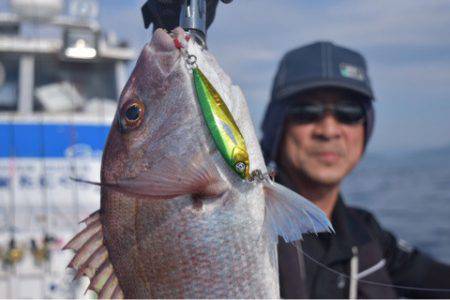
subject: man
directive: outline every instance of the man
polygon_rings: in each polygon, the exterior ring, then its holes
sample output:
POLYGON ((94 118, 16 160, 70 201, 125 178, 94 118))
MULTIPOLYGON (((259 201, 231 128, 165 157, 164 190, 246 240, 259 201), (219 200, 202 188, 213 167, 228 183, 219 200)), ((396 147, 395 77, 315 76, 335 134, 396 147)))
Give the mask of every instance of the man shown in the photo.
POLYGON ((382 298, 411 297, 415 298, 450 297, 450 291, 431 291, 426 289, 450 289, 450 266, 438 263, 381 228, 374 216, 364 210, 350 207, 345 204, 340 190, 341 182, 358 163, 371 136, 374 120, 372 102, 374 98, 367 72, 365 60, 359 53, 327 42, 319 42, 290 51, 285 55, 281 62, 274 82, 272 96, 263 124, 262 147, 267 161, 276 166, 277 180, 311 200, 325 212, 332 222, 336 233, 306 236, 301 244, 293 245, 279 242, 279 260, 280 282, 282 298, 346 298, 351 297, 382 298), (420 289, 395 288, 391 285, 415 287, 420 289))

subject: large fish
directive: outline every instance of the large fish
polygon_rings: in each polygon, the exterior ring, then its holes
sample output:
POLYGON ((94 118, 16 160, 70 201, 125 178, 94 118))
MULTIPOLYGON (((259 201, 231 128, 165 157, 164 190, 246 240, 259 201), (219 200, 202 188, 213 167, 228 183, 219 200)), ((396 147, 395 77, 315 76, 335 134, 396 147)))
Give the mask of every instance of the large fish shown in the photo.
POLYGON ((90 278, 90 287, 103 298, 279 298, 279 292, 276 244, 278 234, 290 241, 301 238, 301 233, 330 230, 331 226, 323 212, 301 196, 275 183, 269 179, 243 94, 218 65, 212 55, 188 38, 181 28, 169 34, 157 29, 150 43, 145 46, 133 72, 120 97, 118 108, 103 154, 101 176, 101 208, 85 220, 86 228, 72 239, 64 248, 75 250, 76 254, 68 266, 78 271, 77 277, 85 275, 90 278))

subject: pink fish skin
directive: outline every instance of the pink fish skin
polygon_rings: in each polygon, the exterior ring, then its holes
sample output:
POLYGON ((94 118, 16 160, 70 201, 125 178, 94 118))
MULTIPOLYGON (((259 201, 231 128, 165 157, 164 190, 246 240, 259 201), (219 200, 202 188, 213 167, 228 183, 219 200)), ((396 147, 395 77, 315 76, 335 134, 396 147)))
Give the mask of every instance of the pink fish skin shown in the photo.
MULTIPOLYGON (((209 168, 215 188, 203 195, 191 196, 192 193, 171 198, 133 195, 106 188, 102 189, 101 212, 105 241, 115 271, 126 298, 279 298, 277 269, 269 262, 269 249, 266 238, 261 237, 264 212, 264 197, 262 188, 241 181, 227 166, 214 145, 199 109, 190 73, 169 35, 162 31, 157 31, 151 43, 144 48, 133 73, 121 96, 119 107, 131 99, 140 99, 145 105, 146 115, 140 128, 122 134, 117 122, 112 126, 105 150, 102 165, 102 182, 117 182, 124 178, 140 178, 135 180, 146 182, 145 176, 163 175, 167 172, 175 172, 167 176, 189 176, 181 170, 192 163, 209 168)), ((199 182, 199 194, 212 183, 205 183, 199 182)))
MULTIPOLYGON (((178 28, 170 35, 162 30, 156 30, 151 42, 144 47, 133 72, 121 95, 102 159, 101 180, 101 209, 86 220, 87 227, 65 246, 77 252, 70 266, 78 270, 78 276, 85 275, 91 279, 90 287, 102 298, 279 298, 279 292, 276 250, 277 235, 282 235, 287 240, 299 239, 304 232, 327 230, 330 225, 321 211, 295 193, 268 180, 250 182, 243 180, 230 169, 216 147, 202 115, 194 89, 192 75, 173 39, 186 40, 184 31, 178 28)), ((246 141, 252 170, 267 171, 243 94, 219 66, 212 55, 202 49, 191 40, 185 44, 190 54, 196 55, 198 65, 218 91, 230 110, 246 141)))

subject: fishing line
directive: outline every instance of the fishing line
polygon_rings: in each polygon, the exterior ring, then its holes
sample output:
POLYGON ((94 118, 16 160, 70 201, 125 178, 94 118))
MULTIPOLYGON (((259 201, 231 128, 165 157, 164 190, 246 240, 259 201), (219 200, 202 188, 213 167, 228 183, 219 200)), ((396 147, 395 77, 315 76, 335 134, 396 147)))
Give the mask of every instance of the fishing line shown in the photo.
POLYGON ((306 253, 300 247, 296 247, 299 252, 300 252, 307 258, 314 263, 328 271, 335 274, 335 275, 342 276, 350 280, 354 279, 361 283, 371 284, 371 285, 387 287, 391 287, 399 289, 408 290, 422 291, 443 292, 450 292, 450 289, 438 288, 425 288, 409 286, 399 285, 390 284, 367 280, 355 278, 346 274, 342 273, 331 268, 322 263, 306 253))

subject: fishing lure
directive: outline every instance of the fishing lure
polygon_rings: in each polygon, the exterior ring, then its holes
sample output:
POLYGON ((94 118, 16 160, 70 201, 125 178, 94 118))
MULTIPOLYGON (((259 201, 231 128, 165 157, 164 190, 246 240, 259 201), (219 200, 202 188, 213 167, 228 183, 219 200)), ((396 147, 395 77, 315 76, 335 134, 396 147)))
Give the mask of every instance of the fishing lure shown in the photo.
POLYGON ((177 39, 175 39, 175 44, 182 52, 186 60, 188 68, 192 70, 197 97, 208 128, 219 151, 226 162, 242 179, 252 180, 254 178, 250 174, 250 169, 249 156, 244 138, 226 104, 220 95, 208 79, 196 64, 197 59, 195 55, 189 54, 183 47, 177 39))

